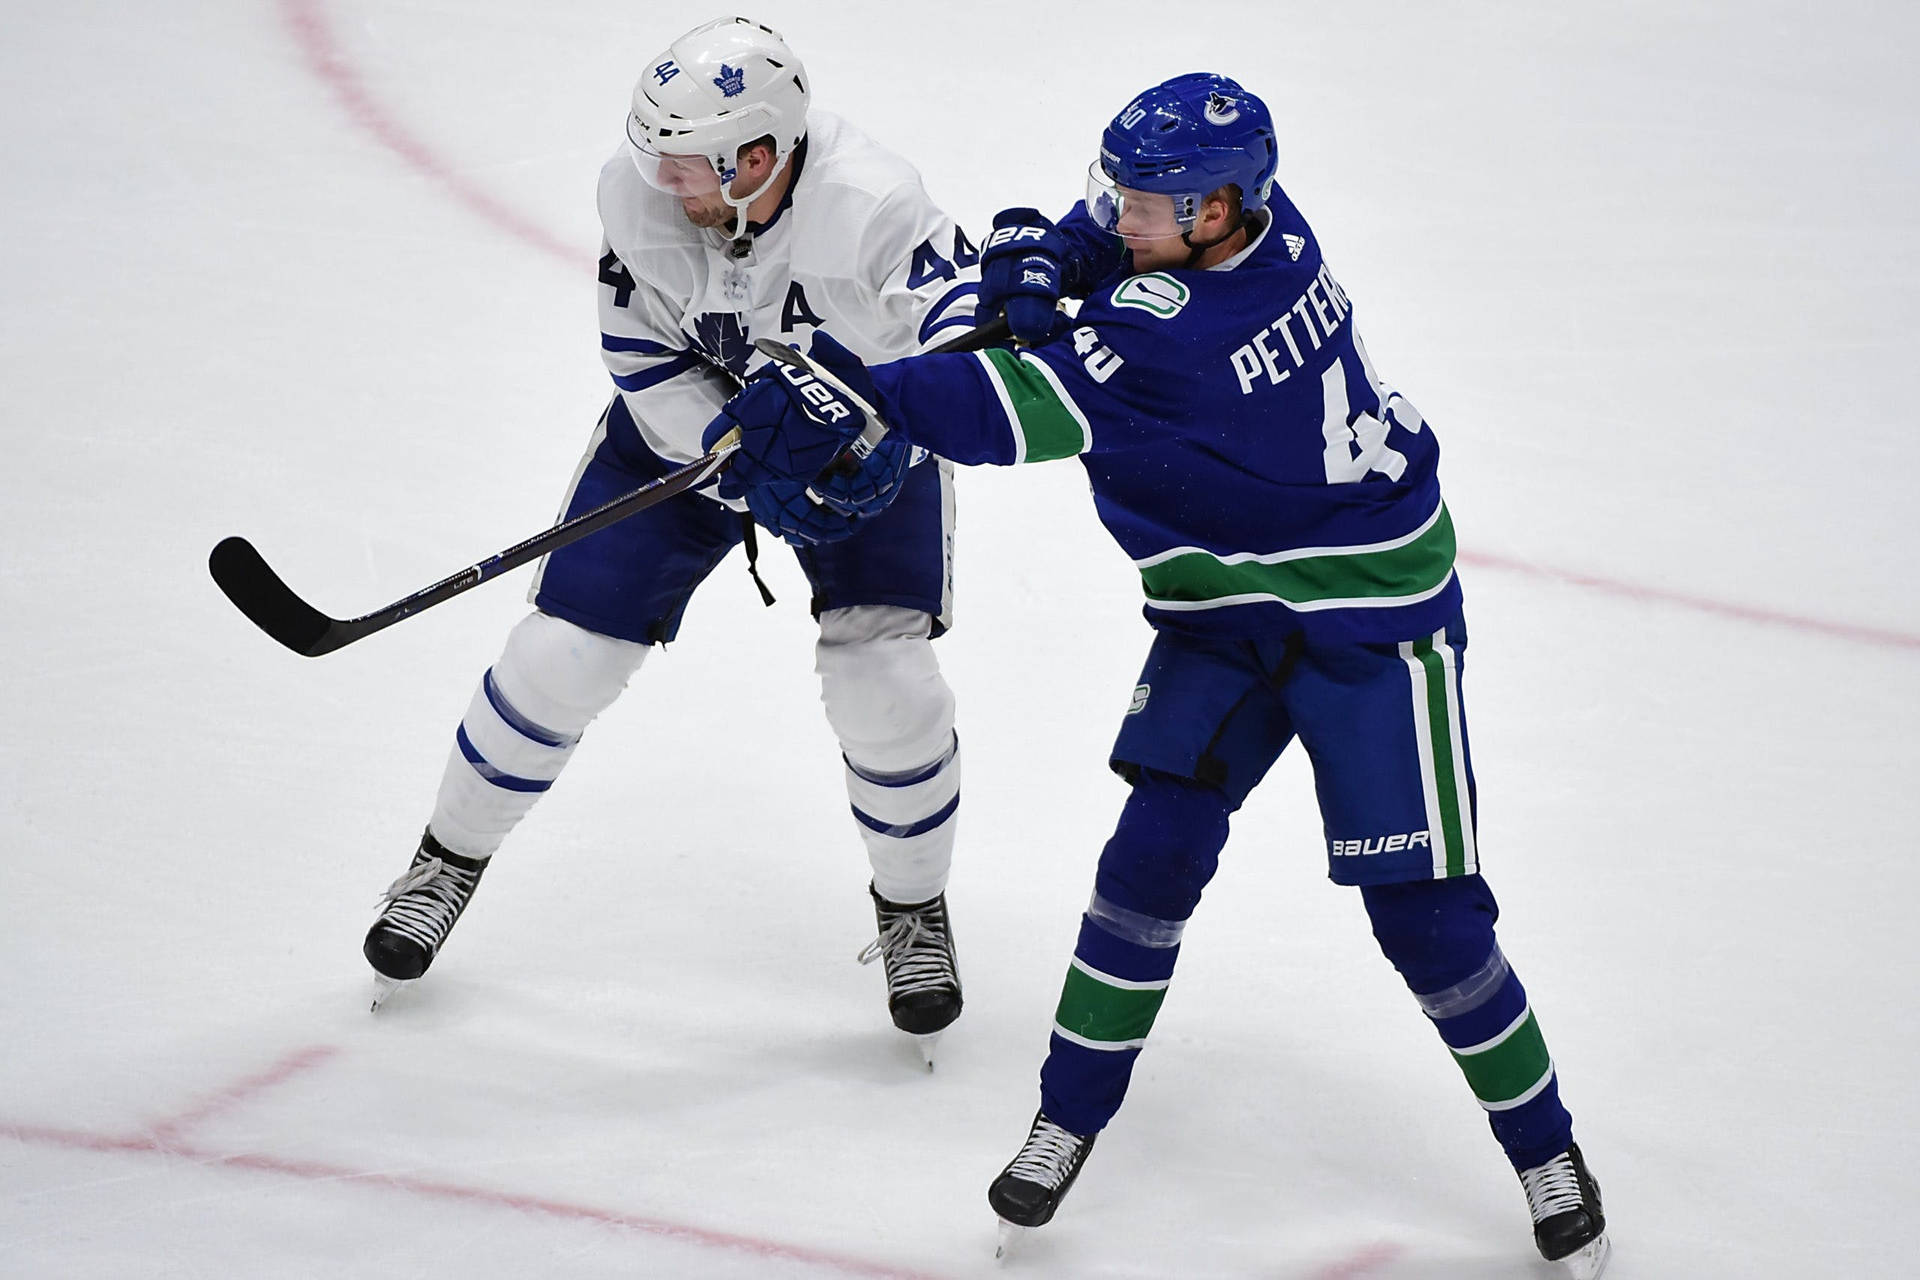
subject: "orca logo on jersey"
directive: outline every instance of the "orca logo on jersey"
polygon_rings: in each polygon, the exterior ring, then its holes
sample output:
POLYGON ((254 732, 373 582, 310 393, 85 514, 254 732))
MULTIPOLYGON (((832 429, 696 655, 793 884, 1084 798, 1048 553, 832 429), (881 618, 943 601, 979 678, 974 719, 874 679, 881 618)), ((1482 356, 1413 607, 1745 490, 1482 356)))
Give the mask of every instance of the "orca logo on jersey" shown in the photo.
POLYGON ((804 412, 814 420, 828 426, 838 426, 858 419, 857 411, 840 398, 836 392, 813 374, 784 364, 775 364, 776 373, 797 393, 804 412))

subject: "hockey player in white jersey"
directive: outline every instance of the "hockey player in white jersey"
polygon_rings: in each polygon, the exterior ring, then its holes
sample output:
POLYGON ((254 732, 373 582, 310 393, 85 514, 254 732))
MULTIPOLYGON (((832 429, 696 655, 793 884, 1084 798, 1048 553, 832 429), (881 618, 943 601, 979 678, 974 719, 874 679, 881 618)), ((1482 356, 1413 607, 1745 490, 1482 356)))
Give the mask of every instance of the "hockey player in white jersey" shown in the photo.
MULTIPOLYGON (((868 856, 879 935, 861 959, 884 959, 891 1020, 925 1047, 960 1013, 962 998, 945 898, 960 793, 953 699, 929 642, 950 624, 951 465, 930 456, 886 482, 899 496, 867 522, 857 516, 862 475, 844 476, 841 511, 821 507, 801 485, 727 501, 713 487, 658 505, 547 557, 532 587, 533 612, 513 628, 458 727, 430 821, 406 874, 393 884, 363 949, 376 974, 376 1003, 430 966, 503 839, 561 772, 591 720, 610 705, 658 644, 673 640, 692 591, 743 540, 752 566, 755 521, 792 540, 812 587, 823 704, 844 756, 847 795, 868 856)), ((870 361, 895 359, 941 343, 972 326, 978 256, 964 234, 928 197, 914 169, 841 120, 809 107, 810 85, 802 65, 775 31, 734 17, 697 27, 649 62, 634 92, 624 145, 602 170, 597 199, 605 235, 599 267, 601 352, 617 391, 600 419, 566 498, 568 515, 600 505, 700 455, 702 430, 757 360, 754 337, 799 341, 823 329, 870 361)))

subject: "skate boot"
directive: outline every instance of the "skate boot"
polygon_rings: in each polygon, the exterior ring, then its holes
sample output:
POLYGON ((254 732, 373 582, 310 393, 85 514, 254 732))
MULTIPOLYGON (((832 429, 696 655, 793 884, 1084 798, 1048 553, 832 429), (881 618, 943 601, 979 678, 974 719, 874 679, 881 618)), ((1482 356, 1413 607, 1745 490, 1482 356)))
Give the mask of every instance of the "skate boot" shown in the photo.
POLYGON ((930 1070, 933 1064, 932 1049, 938 1035, 960 1015, 963 1002, 952 935, 944 894, 921 904, 904 905, 885 900, 870 885, 879 933, 858 955, 862 965, 883 958, 888 990, 888 1008, 895 1027, 917 1038, 930 1070))
POLYGON ((487 859, 468 859, 447 850, 429 832, 424 834, 408 872, 386 889, 380 915, 366 936, 362 952, 375 971, 374 1009, 402 985, 418 978, 426 971, 471 898, 486 867, 487 859))
POLYGON ((1519 1173, 1528 1200, 1537 1247, 1545 1259, 1562 1263, 1573 1280, 1597 1280, 1606 1266, 1610 1253, 1599 1186, 1589 1173, 1576 1143, 1546 1163, 1519 1173))
POLYGON ((996 1256, 1004 1256, 1023 1230, 1039 1227, 1049 1222, 1078 1175, 1098 1135, 1076 1136, 1047 1119, 1043 1113, 1037 1113, 1021 1151, 988 1188, 988 1201, 1001 1221, 996 1256))

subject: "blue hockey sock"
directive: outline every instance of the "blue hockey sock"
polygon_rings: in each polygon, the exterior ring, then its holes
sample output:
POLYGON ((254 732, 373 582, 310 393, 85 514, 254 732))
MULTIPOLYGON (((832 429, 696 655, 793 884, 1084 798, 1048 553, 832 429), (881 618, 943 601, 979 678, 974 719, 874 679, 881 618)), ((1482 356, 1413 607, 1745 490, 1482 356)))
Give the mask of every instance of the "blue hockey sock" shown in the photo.
POLYGON ((1050 1120, 1076 1134, 1093 1134, 1105 1127, 1123 1101, 1135 1062, 1158 1013, 1175 966, 1184 927, 1214 871, 1233 803, 1214 787, 1143 770, 1101 858, 1093 898, 1085 915, 1058 1005, 1047 1059, 1041 1071, 1042 1111, 1050 1120))
POLYGON ((1151 944, 1110 933, 1095 913, 1107 914, 1098 896, 1082 922, 1075 951, 1062 989, 1046 1059, 1041 1072, 1041 1111, 1056 1124, 1082 1136, 1105 1128, 1124 1100, 1134 1065, 1164 999, 1178 955, 1179 923, 1135 917, 1154 939, 1151 944))
POLYGON ((1400 972, 1458 1064, 1514 1168, 1533 1168, 1565 1150, 1571 1141, 1571 1117, 1560 1101, 1555 1068, 1525 991, 1493 935, 1499 909, 1483 880, 1475 876, 1364 888, 1363 895, 1382 949, 1400 972))

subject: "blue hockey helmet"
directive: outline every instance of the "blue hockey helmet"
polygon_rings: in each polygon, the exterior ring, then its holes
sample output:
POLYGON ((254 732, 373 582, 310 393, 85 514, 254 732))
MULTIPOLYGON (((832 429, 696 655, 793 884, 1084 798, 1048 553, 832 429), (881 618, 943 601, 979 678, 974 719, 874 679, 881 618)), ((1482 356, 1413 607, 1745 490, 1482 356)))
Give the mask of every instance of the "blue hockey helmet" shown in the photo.
POLYGON ((1239 188, 1243 213, 1252 213, 1265 207, 1277 168, 1277 140, 1267 105, 1232 79, 1214 73, 1190 73, 1172 78, 1141 93, 1115 116, 1103 133, 1099 162, 1090 171, 1088 209, 1098 223, 1113 231, 1118 221, 1122 199, 1111 191, 1115 187, 1170 196, 1181 228, 1190 228, 1206 195, 1230 183, 1239 188))

